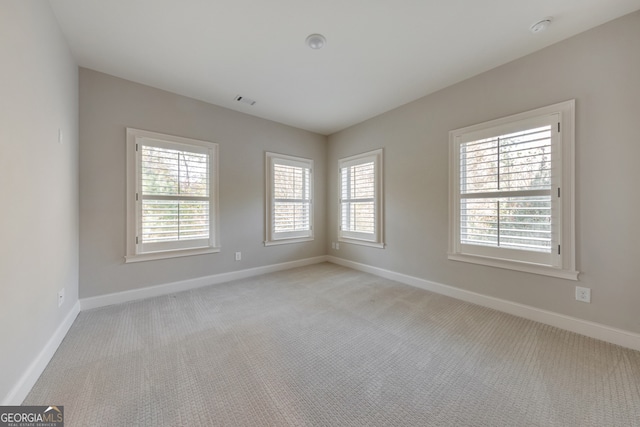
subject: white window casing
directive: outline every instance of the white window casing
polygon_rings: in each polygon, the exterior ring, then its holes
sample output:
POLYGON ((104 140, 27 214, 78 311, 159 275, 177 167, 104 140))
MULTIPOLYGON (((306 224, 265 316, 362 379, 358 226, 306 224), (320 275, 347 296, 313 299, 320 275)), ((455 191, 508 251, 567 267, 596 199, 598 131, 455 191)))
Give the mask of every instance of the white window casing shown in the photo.
POLYGON ((574 131, 575 101, 571 100, 519 114, 455 130, 449 133, 450 176, 449 181, 450 198, 449 217, 449 259, 575 280, 579 277, 575 265, 575 188, 574 131))
POLYGON ((313 160, 297 157, 267 152, 265 156, 266 185, 265 194, 265 246, 302 242, 314 240, 313 219, 313 160))
POLYGON ((125 263, 219 252, 218 231, 218 145, 214 143, 136 129, 127 128, 127 239, 125 263))
POLYGON ((345 158, 339 160, 339 191, 340 199, 339 208, 338 241, 380 248, 384 248, 383 211, 383 149, 373 151, 345 158))

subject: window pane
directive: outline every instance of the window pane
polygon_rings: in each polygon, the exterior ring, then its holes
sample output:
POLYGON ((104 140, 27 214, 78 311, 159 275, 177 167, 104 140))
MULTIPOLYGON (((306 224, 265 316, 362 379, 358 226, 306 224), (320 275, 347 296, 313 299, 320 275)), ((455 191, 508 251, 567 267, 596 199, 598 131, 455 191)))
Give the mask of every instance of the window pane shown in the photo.
POLYGON ((515 249, 521 249, 551 253, 551 196, 546 196, 539 197, 507 198, 500 201, 500 246, 515 249))
POLYGON ((551 126, 545 126, 518 132, 461 144, 460 149, 460 190, 461 194, 498 191, 515 191, 545 189, 551 188, 551 126))
POLYGON ((156 200, 142 200, 142 243, 150 243, 197 239, 209 238, 209 201, 178 201, 156 200))
POLYGON ((179 158, 179 152, 175 150, 171 150, 150 146, 142 146, 142 193, 152 195, 175 195, 179 193, 179 172, 178 168, 179 158))
POLYGON ((460 187, 461 193, 471 193, 493 191, 498 190, 498 139, 488 139, 461 144, 460 151, 460 187))
POLYGON ((374 161, 344 168, 342 168, 342 199, 354 199, 371 198, 375 197, 375 168, 374 161))
POLYGON ((277 199, 309 199, 309 181, 310 171, 308 168, 296 167, 279 164, 275 164, 273 172, 274 186, 274 197, 277 199))
POLYGON ((462 199, 460 206, 460 235, 461 243, 551 253, 551 196, 539 196, 537 197, 513 197, 470 199, 462 199))
POLYGON ((369 233, 373 234, 375 231, 375 204, 372 200, 367 202, 360 202, 342 203, 342 230, 363 233, 369 233))
POLYGON ((209 175, 208 158, 206 154, 195 153, 142 145, 142 195, 190 195, 204 197, 208 197, 208 185, 209 175))
POLYGON ((208 182, 209 178, 208 173, 209 169, 208 158, 206 154, 182 152, 178 163, 180 174, 179 173, 180 194, 203 197, 208 197, 208 182))
POLYGON ((488 199, 474 199, 466 200, 462 199, 460 206, 460 219, 461 223, 460 227, 461 243, 490 246, 498 246, 498 204, 496 200, 488 199))
POLYGON ((275 202, 274 207, 274 232, 306 231, 310 229, 310 206, 309 202, 275 202))
POLYGON ((516 190, 550 189, 551 181, 551 137, 550 126, 534 129, 500 137, 500 172, 499 176, 500 182, 500 189, 505 191, 516 190))

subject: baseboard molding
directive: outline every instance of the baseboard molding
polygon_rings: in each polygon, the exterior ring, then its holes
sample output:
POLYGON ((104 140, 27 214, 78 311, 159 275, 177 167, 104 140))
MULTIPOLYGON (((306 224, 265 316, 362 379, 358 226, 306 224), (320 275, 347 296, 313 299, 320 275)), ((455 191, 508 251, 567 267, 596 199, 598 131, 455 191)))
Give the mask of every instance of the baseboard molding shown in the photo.
POLYGON ((190 279, 132 290, 114 293, 88 298, 83 298, 80 300, 81 310, 87 310, 121 303, 165 295, 203 287, 274 272, 325 262, 328 260, 326 255, 282 263, 224 273, 190 279))
POLYGON ((327 256, 327 261, 357 270, 365 272, 412 286, 472 303, 545 324, 628 348, 640 351, 640 334, 569 316, 485 295, 443 284, 348 260, 331 256, 327 256))
POLYGON ((24 400, 50 361, 78 315, 80 311, 80 303, 78 300, 47 342, 44 347, 29 366, 18 382, 9 393, 9 394, 2 399, 0 405, 4 406, 13 405, 21 405, 24 400))

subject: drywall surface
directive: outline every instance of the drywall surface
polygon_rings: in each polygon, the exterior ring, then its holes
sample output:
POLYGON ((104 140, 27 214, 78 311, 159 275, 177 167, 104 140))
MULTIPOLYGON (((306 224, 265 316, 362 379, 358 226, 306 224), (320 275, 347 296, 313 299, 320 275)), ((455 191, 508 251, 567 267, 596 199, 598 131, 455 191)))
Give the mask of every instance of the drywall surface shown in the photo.
POLYGON ((78 71, 48 3, 43 1, 4 1, 0 6, 0 56, 2 60, 0 71, 0 195, 2 202, 0 217, 0 402, 18 403, 15 391, 25 374, 78 300, 78 71), (65 288, 65 302, 58 308, 57 292, 65 288), (63 142, 59 143, 59 129, 63 142))
POLYGON ((326 137, 254 117, 87 69, 80 68, 80 298, 92 297, 227 272, 325 255, 325 189, 326 137), (219 159, 220 253, 125 264, 126 212, 125 138, 127 127, 219 143, 219 159), (266 151, 313 159, 315 171, 314 213, 315 219, 315 241, 264 247, 265 177, 264 165, 266 151), (242 261, 235 261, 234 253, 242 252, 242 261))
POLYGON ((640 318, 637 305, 640 300, 640 228, 638 224, 640 169, 637 165, 640 152, 640 13, 636 12, 445 89, 333 135, 329 137, 328 172, 328 251, 330 255, 516 302, 635 332, 640 332, 640 318), (576 98, 576 266, 581 272, 578 282, 448 260, 448 131, 563 101, 576 98), (337 163, 340 158, 379 148, 385 149, 385 231, 387 247, 383 250, 341 243, 339 250, 331 249, 331 242, 337 239, 338 198, 337 163), (574 285, 592 288, 592 304, 575 302, 574 285))

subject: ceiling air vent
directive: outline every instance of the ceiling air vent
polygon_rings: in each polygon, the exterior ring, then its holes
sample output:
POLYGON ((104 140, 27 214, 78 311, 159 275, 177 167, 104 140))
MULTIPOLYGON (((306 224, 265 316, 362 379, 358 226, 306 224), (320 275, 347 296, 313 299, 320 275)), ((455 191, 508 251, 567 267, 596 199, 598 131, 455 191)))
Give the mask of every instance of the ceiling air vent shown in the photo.
POLYGON ((257 102, 247 97, 246 97, 238 95, 235 98, 236 101, 244 103, 249 105, 253 105, 257 102))

